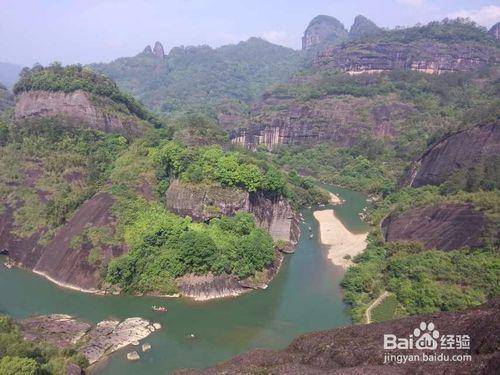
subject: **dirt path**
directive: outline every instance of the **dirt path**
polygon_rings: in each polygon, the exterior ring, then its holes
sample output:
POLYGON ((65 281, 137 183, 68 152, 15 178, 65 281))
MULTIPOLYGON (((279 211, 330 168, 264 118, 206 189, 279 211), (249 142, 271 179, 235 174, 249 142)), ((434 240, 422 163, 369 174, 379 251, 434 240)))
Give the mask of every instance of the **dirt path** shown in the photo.
POLYGON ((389 292, 385 291, 381 294, 367 309, 365 313, 366 320, 366 324, 370 324, 372 322, 371 317, 371 311, 377 306, 388 296, 389 296, 389 292))

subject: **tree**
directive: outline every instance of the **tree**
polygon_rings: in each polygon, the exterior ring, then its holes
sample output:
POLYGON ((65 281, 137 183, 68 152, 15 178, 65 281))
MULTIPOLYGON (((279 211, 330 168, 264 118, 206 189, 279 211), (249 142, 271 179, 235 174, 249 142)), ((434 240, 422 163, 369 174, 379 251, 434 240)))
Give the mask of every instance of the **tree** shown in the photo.
POLYGON ((37 375, 41 373, 40 368, 38 364, 35 360, 29 358, 25 358, 5 356, 1 359, 0 364, 0 374, 5 375, 37 375))

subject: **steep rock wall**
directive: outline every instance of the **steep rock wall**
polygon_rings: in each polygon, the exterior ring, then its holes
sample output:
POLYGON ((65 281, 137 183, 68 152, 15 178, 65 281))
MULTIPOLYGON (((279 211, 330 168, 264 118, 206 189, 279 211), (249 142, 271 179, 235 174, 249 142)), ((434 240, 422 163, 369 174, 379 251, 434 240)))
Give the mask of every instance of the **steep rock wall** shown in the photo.
POLYGON ((487 65, 500 64, 500 53, 498 49, 492 46, 482 45, 478 43, 464 42, 449 44, 428 40, 422 40, 409 43, 389 42, 384 42, 360 44, 349 44, 339 47, 329 47, 319 53, 315 61, 317 67, 325 69, 337 69, 351 74, 370 73, 377 73, 396 69, 413 70, 435 74, 460 71, 465 72, 476 71, 487 65))
POLYGON ((492 124, 479 125, 443 138, 432 146, 415 162, 407 175, 403 184, 414 187, 418 187, 426 185, 438 185, 446 181, 455 170, 464 170, 474 166, 484 157, 500 155, 500 121, 492 124))
MULTIPOLYGON (((357 98, 350 96, 328 96, 306 102, 306 103, 287 98, 269 97, 264 100, 253 108, 250 118, 241 120, 241 127, 231 132, 231 138, 233 143, 252 149, 259 145, 264 145, 270 148, 280 144, 297 144, 327 142, 341 146, 350 146, 362 134, 368 135, 375 138, 392 138, 397 135, 399 124, 405 120, 409 113, 414 112, 413 106, 395 101, 391 103, 378 103, 367 98, 357 98)), ((227 117, 221 116, 218 121, 225 121, 227 117)))
POLYGON ((142 133, 144 127, 138 118, 132 115, 121 112, 116 108, 117 104, 112 102, 110 99, 102 97, 93 97, 88 93, 81 90, 68 93, 61 92, 33 91, 23 92, 16 96, 15 113, 15 119, 20 120, 28 118, 47 117, 54 117, 58 116, 69 119, 78 124, 108 133, 117 133, 125 135, 136 135, 142 133))
POLYGON ((426 248, 436 248, 444 250, 450 250, 465 247, 477 248, 483 245, 483 236, 485 229, 485 220, 484 213, 474 209, 470 204, 444 204, 436 206, 419 207, 397 214, 391 214, 384 219, 381 226, 386 241, 393 242, 399 241, 418 242, 422 243, 426 248))
POLYGON ((280 197, 270 196, 260 192, 250 194, 239 189, 233 188, 224 188, 219 186, 185 183, 173 179, 166 193, 166 205, 169 210, 181 216, 189 215, 196 221, 207 221, 214 217, 219 217, 223 215, 230 216, 238 212, 250 212, 254 214, 258 225, 269 231, 274 240, 284 240, 292 242, 297 242, 300 233, 298 216, 287 201, 280 197))
MULTIPOLYGON (((44 245, 39 242, 40 236, 44 233, 44 229, 28 238, 20 238, 14 234, 15 226, 11 208, 7 206, 0 216, 0 248, 8 253, 9 259, 17 265, 26 268, 44 276, 52 281, 64 286, 84 291, 95 292, 99 290, 99 264, 92 264, 87 260, 91 247, 86 243, 80 248, 72 249, 71 240, 80 235, 90 226, 97 227, 114 226, 114 219, 111 213, 111 207, 114 201, 109 193, 99 193, 82 204, 69 220, 59 229, 49 243, 44 245)), ((121 255, 126 250, 126 246, 106 246, 101 249, 102 262, 106 262, 112 257, 121 255)))

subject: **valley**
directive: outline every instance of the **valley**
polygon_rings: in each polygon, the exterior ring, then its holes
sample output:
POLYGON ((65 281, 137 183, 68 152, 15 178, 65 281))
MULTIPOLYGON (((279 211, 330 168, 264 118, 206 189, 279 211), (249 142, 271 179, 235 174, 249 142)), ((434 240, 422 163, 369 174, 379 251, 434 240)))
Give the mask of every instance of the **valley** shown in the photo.
MULTIPOLYGON (((321 15, 312 19, 303 33, 301 51, 256 38, 216 48, 205 45, 173 47, 168 53, 159 41, 135 56, 118 58, 108 63, 33 65, 18 72, 9 65, 1 75, 10 77, 0 85, 0 368, 0 373, 30 375, 53 374, 260 373, 406 373, 411 364, 385 363, 381 345, 384 332, 408 333, 426 319, 433 320, 442 332, 450 332, 456 318, 458 334, 470 334, 472 361, 464 365, 465 371, 487 374, 498 362, 498 319, 500 284, 500 48, 497 23, 488 30, 468 19, 458 18, 387 29, 358 14, 349 30, 335 17, 321 15)), ((461 373, 460 364, 443 362, 418 364, 419 372, 461 373)))

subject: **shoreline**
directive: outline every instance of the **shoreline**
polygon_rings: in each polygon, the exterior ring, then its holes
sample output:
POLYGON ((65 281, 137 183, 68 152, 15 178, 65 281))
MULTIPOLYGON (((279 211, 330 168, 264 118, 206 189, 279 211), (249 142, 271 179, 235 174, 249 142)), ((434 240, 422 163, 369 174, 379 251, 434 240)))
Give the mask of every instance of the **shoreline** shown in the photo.
POLYGON ((321 245, 328 246, 328 258, 334 265, 342 267, 345 270, 353 264, 352 258, 364 251, 367 245, 367 240, 368 233, 356 234, 349 231, 340 220, 336 217, 334 209, 327 209, 314 211, 313 215, 319 224, 319 233, 321 245))
MULTIPOLYGON (((201 280, 204 285, 200 290, 169 295, 161 295, 156 293, 134 294, 138 296, 165 298, 186 298, 196 302, 204 302, 211 301, 239 296, 246 293, 260 289, 266 289, 280 270, 284 257, 282 252, 278 252, 273 265, 263 271, 266 275, 266 280, 261 283, 255 283, 251 280, 238 280, 229 274, 225 281, 230 285, 225 285, 220 289, 209 284, 216 283, 221 279, 217 276, 205 275, 200 278, 202 278, 190 286, 196 287, 201 280), (205 280, 207 278, 212 280, 205 280)), ((19 269, 23 269, 47 280, 57 287, 88 294, 99 296, 123 295, 121 294, 110 293, 105 290, 93 289, 87 289, 57 280, 41 271, 33 269, 26 269, 18 264, 9 262, 9 258, 3 265, 9 269, 13 267, 19 269)), ((178 281, 183 280, 181 276, 178 281)), ((185 275, 187 278, 191 275, 185 275)))

